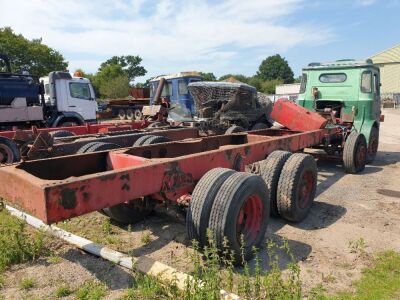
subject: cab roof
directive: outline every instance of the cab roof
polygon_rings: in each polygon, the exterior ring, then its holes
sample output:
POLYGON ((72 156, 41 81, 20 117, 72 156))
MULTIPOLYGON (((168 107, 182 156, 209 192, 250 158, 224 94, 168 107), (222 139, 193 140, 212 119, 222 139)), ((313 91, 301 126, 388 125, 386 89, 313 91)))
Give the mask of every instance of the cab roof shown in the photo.
POLYGON ((373 62, 371 59, 362 60, 346 59, 341 59, 343 60, 339 60, 331 62, 322 62, 324 63, 316 62, 311 63, 306 67, 302 69, 305 70, 319 70, 334 69, 355 68, 366 68, 364 67, 373 68, 378 68, 373 62))
POLYGON ((180 72, 172 74, 158 76, 149 81, 151 82, 158 81, 162 78, 167 79, 181 78, 186 77, 197 77, 202 78, 201 74, 199 72, 195 71, 189 71, 185 72, 180 72))

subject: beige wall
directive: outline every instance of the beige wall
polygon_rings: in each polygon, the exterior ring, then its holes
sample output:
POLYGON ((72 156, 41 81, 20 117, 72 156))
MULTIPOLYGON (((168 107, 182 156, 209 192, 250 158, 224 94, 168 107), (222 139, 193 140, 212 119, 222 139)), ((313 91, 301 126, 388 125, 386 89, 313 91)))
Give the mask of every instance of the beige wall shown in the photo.
POLYGON ((381 88, 381 93, 400 93, 400 44, 392 48, 381 52, 371 57, 374 63, 378 64, 380 66, 382 87, 381 88))

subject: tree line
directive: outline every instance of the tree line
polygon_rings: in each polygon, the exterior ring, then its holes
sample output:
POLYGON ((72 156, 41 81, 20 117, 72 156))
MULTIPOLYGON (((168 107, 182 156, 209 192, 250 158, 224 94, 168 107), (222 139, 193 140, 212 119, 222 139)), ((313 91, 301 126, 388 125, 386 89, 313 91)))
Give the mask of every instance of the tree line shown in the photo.
MULTIPOLYGON (((19 34, 17 34, 9 27, 0 28, 0 53, 9 55, 12 60, 12 66, 13 72, 19 72, 25 70, 38 77, 47 76, 49 72, 57 70, 66 70, 69 65, 61 53, 42 43, 42 39, 34 39, 30 40, 19 34)), ((94 86, 96 94, 99 98, 118 98, 128 96, 128 89, 133 86, 136 77, 146 76, 147 70, 141 65, 142 61, 141 57, 133 55, 128 55, 124 56, 114 56, 102 63, 95 74, 87 73, 80 69, 82 76, 89 78, 94 86)), ((200 72, 204 79, 209 81, 226 80, 232 77, 236 80, 254 86, 258 91, 270 94, 275 93, 275 88, 278 84, 295 82, 294 75, 286 59, 277 54, 268 57, 262 61, 256 73, 252 76, 247 76, 240 74, 227 74, 217 78, 212 72, 200 72)), ((151 78, 149 78, 145 83, 136 83, 136 87, 147 87, 151 78)))

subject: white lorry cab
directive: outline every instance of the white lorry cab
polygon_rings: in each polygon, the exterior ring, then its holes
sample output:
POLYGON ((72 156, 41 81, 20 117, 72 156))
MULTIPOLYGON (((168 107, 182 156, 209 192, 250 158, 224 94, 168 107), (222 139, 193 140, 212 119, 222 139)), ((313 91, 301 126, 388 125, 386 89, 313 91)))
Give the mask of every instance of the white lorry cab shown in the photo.
POLYGON ((52 117, 53 127, 60 126, 82 125, 85 122, 91 122, 96 121, 96 112, 98 111, 98 107, 93 87, 89 79, 82 77, 78 71, 72 75, 67 72, 51 72, 48 76, 40 78, 39 81, 44 83, 44 93, 45 105, 49 108, 49 113, 52 117))

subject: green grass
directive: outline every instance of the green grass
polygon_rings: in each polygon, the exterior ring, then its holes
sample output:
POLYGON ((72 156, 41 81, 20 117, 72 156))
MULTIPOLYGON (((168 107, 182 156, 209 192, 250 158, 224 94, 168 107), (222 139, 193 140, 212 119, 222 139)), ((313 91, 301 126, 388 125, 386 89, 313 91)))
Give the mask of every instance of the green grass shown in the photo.
POLYGON ((91 281, 86 281, 76 292, 76 298, 80 300, 98 300, 102 298, 106 295, 107 291, 107 289, 105 285, 101 283, 95 281, 89 280, 91 281))
POLYGON ((375 256, 372 260, 372 266, 363 270, 362 273, 362 277, 358 280, 352 283, 354 291, 346 291, 337 293, 336 295, 330 296, 325 295, 325 291, 322 286, 318 286, 311 291, 312 299, 330 299, 353 300, 387 299, 392 299, 400 293, 400 253, 393 251, 385 251, 375 256))
POLYGON ((26 222, 18 219, 12 216, 5 210, 0 210, 0 274, 8 267, 11 265, 35 260, 41 255, 45 253, 44 242, 44 233, 39 231, 28 231, 26 222))
POLYGON ((28 290, 36 286, 36 281, 32 278, 23 278, 18 284, 19 289, 24 290, 28 290))
POLYGON ((57 298, 61 298, 66 297, 72 294, 72 292, 69 286, 65 285, 62 285, 58 287, 57 288, 55 291, 55 294, 57 298))

